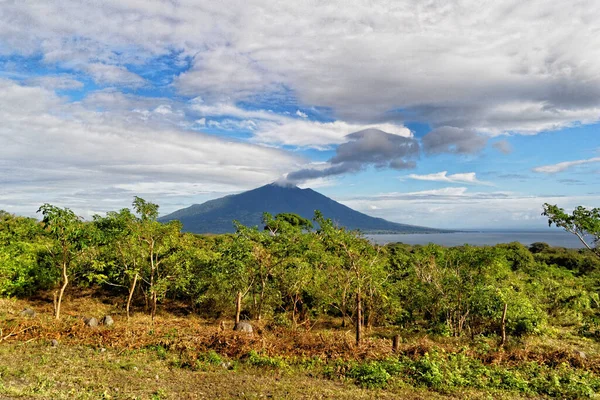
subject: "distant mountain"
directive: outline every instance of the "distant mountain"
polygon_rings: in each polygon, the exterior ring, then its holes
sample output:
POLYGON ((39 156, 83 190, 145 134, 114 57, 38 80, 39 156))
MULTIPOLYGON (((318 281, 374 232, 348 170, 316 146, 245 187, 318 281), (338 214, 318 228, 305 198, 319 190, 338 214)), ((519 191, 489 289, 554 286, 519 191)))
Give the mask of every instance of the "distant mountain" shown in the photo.
POLYGON ((162 222, 177 220, 182 222, 184 231, 199 233, 223 233, 234 232, 233 219, 247 226, 261 226, 262 212, 269 212, 274 216, 280 213, 294 213, 311 220, 315 210, 320 210, 325 218, 329 218, 339 225, 351 229, 359 229, 366 233, 429 233, 442 232, 442 230, 396 223, 379 218, 372 217, 354 210, 331 199, 311 189, 301 189, 295 186, 283 186, 276 184, 269 184, 240 194, 232 195, 198 204, 176 211, 158 219, 162 222))

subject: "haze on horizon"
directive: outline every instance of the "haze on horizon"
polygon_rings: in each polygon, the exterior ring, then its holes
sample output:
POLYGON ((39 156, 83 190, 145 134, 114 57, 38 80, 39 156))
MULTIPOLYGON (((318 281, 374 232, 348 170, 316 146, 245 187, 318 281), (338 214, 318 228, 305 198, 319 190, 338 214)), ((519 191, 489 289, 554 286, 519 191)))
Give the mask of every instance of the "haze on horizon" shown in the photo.
POLYGON ((452 229, 482 228, 541 229, 548 225, 540 209, 544 201, 570 209, 578 205, 597 208, 600 203, 600 8, 594 0, 562 2, 533 1, 367 1, 279 2, 264 0, 213 2, 185 0, 146 1, 108 0, 98 3, 68 0, 45 2, 0 0, 0 209, 32 217, 43 202, 70 208, 85 217, 130 206, 134 194, 161 205, 161 214, 277 181, 312 188, 358 211, 400 223, 452 229))

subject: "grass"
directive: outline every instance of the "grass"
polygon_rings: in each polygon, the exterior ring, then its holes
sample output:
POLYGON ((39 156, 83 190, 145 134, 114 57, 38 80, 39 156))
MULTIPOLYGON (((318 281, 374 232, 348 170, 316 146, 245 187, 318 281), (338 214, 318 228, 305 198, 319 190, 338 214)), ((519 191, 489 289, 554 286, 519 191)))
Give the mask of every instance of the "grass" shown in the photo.
POLYGON ((193 316, 178 316, 166 313, 160 314, 153 325, 145 314, 137 314, 129 321, 110 302, 87 298, 74 298, 65 303, 65 317, 59 322, 51 318, 51 304, 0 298, 0 398, 95 399, 307 398, 474 399, 507 399, 553 397, 567 398, 592 397, 599 384, 600 360, 598 342, 580 337, 565 329, 552 332, 550 336, 511 340, 503 351, 498 349, 493 338, 480 338, 475 341, 452 338, 413 337, 402 342, 400 354, 394 354, 385 330, 374 332, 359 349, 353 344, 352 333, 330 327, 306 332, 258 326, 255 335, 239 334, 228 329, 220 332, 218 323, 193 316), (92 329, 85 326, 79 315, 101 317, 106 314, 114 315, 115 326, 92 329), (18 312, 29 305, 39 313, 35 318, 21 318, 18 312), (575 350, 586 352, 586 360, 579 359, 575 350), (49 345, 53 338, 61 343, 56 347, 49 345))
MULTIPOLYGON (((410 388, 401 388, 391 391, 363 389, 349 382, 329 380, 310 376, 299 371, 283 371, 244 364, 233 370, 216 365, 200 370, 174 367, 172 363, 150 351, 138 351, 125 354, 115 350, 102 351, 84 346, 59 346, 55 348, 41 342, 30 342, 26 344, 12 343, 0 347, 0 358, 3 362, 0 368, 0 398, 93 399, 227 399, 236 398, 251 399, 266 398, 347 399, 351 398, 362 399, 374 398, 421 399, 464 398, 464 396, 446 396, 427 391, 410 388)), ((472 393, 469 398, 488 398, 483 394, 472 393)))

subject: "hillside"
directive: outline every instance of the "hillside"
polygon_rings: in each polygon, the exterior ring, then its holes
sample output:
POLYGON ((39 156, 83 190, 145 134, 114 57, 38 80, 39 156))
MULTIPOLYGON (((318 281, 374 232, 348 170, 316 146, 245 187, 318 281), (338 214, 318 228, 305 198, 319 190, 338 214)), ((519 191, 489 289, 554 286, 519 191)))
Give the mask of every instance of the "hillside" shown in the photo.
POLYGON ((176 211, 159 219, 162 223, 174 220, 180 220, 185 231, 197 233, 225 233, 234 231, 233 220, 236 220, 247 226, 260 226, 263 212, 268 212, 274 215, 281 213, 295 213, 305 218, 312 219, 315 210, 320 210, 326 218, 330 218, 339 225, 352 229, 359 229, 366 233, 427 233, 442 232, 441 230, 392 222, 379 218, 372 217, 354 210, 331 199, 311 189, 301 189, 295 186, 282 186, 275 184, 270 184, 240 194, 232 195, 198 204, 176 211))

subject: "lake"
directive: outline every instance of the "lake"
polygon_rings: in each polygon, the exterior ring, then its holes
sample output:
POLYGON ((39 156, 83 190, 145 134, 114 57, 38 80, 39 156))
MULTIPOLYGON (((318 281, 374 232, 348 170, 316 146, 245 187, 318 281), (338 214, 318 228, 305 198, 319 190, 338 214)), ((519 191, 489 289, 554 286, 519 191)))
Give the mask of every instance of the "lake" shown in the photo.
POLYGON ((526 246, 536 242, 545 242, 552 246, 572 248, 583 248, 583 245, 576 236, 563 231, 481 231, 477 232, 436 233, 432 234, 389 234, 367 235, 368 238, 379 244, 398 242, 414 245, 432 243, 445 246, 459 246, 464 244, 468 244, 477 246, 490 245, 494 245, 502 243, 519 242, 526 246))

